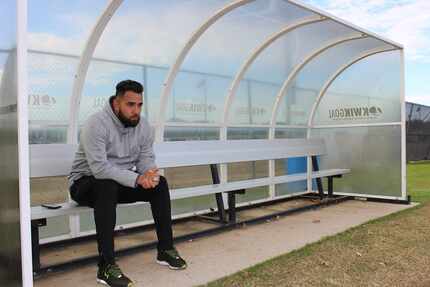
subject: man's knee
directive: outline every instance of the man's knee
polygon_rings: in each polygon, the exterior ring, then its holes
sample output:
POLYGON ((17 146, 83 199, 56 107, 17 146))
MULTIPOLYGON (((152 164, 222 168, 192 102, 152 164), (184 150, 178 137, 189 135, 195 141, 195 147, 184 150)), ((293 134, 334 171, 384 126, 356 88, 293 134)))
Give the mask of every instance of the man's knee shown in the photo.
POLYGON ((168 189, 168 184, 167 180, 164 176, 160 176, 160 178, 159 183, 160 187, 164 187, 168 189))
POLYGON ((110 179, 95 179, 94 188, 98 196, 98 197, 105 198, 114 199, 116 200, 119 188, 119 184, 115 181, 110 179))
POLYGON ((156 188, 158 191, 157 193, 161 194, 162 193, 169 194, 169 189, 167 180, 164 176, 160 176, 160 180, 158 186, 157 184, 156 188))

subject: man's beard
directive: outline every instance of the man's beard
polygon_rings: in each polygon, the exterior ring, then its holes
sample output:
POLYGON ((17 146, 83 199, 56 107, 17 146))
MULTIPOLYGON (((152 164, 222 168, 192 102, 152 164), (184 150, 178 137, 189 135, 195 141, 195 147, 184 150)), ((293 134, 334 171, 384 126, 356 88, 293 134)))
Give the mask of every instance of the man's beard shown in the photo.
POLYGON ((126 117, 125 116, 120 110, 118 113, 118 118, 124 126, 126 128, 131 127, 135 127, 139 124, 140 118, 138 115, 137 119, 135 119, 133 120, 126 117))

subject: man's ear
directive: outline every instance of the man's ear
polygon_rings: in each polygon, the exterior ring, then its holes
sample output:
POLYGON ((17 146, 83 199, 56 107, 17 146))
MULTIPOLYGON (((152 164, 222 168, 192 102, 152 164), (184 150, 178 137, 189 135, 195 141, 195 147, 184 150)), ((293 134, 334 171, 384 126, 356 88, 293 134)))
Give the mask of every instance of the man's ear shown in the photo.
POLYGON ((120 108, 119 102, 119 98, 117 97, 116 96, 113 100, 113 105, 114 111, 116 114, 119 113, 119 106, 120 108))

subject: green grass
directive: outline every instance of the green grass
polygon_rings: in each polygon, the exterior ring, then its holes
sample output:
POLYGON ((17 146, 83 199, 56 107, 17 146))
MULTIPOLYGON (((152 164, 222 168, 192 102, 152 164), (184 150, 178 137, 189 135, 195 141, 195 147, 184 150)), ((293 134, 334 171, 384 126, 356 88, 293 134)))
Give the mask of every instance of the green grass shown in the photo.
POLYGON ((407 184, 408 194, 411 195, 412 200, 416 202, 425 203, 430 201, 430 162, 419 162, 412 164, 408 164, 407 169, 407 184))
POLYGON ((210 283, 205 286, 214 287, 227 286, 231 287, 248 286, 430 286, 429 276, 430 272, 430 226, 429 222, 430 214, 430 162, 423 163, 408 164, 408 191, 413 201, 422 203, 418 207, 406 210, 377 219, 337 235, 324 238, 320 241, 249 268, 235 274, 210 283))

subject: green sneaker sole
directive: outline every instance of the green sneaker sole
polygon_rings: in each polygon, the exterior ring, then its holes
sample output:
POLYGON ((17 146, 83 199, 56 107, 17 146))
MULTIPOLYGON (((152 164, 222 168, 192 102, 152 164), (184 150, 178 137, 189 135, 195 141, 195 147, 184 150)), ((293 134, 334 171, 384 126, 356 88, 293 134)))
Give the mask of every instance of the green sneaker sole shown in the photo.
MULTIPOLYGON (((97 278, 96 280, 98 284, 102 284, 108 286, 110 285, 105 281, 101 279, 97 278)), ((135 286, 134 283, 129 283, 127 287, 133 287, 135 286)))

